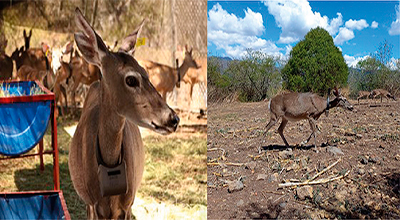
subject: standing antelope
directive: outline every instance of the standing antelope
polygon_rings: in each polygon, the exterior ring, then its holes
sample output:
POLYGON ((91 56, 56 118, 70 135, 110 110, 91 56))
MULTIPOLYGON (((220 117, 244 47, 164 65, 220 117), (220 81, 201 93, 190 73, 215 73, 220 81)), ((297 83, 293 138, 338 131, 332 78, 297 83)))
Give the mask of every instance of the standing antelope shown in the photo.
POLYGON ((395 101, 398 100, 393 95, 386 90, 382 89, 376 89, 371 92, 371 96, 372 96, 374 100, 377 96, 380 96, 381 100, 381 104, 382 102, 382 97, 385 97, 388 101, 390 97, 392 99, 395 101))
POLYGON ((192 57, 192 48, 189 52, 186 46, 186 48, 184 60, 181 66, 177 70, 169 66, 157 63, 150 61, 138 61, 141 66, 148 72, 150 81, 154 86, 158 92, 162 95, 165 102, 166 100, 166 93, 173 91, 173 89, 178 82, 178 78, 182 79, 190 67, 198 68, 197 64, 192 57), (179 72, 179 77, 178 75, 179 72))
POLYGON ((75 20, 80 32, 75 33, 75 40, 84 58, 101 69, 102 79, 92 84, 87 95, 79 123, 71 143, 69 155, 69 169, 74 188, 87 205, 88 218, 125 219, 131 219, 131 207, 134 201, 135 194, 140 184, 144 166, 144 148, 138 126, 146 127, 162 134, 168 134, 175 131, 179 123, 179 119, 175 112, 166 104, 149 81, 147 73, 132 56, 137 37, 141 30, 143 22, 127 39, 131 42, 130 48, 121 50, 115 53, 108 50, 102 39, 89 24, 78 8, 75 12, 75 20), (101 167, 110 168, 125 164, 126 182, 127 189, 125 193, 111 196, 102 196, 102 181, 97 177, 101 167))
POLYGON ((2 41, 4 42, 0 42, 0 80, 7 80, 12 78, 13 67, 13 63, 12 58, 11 58, 5 53, 5 49, 7 46, 7 40, 2 41))
POLYGON ((370 97, 371 93, 367 91, 359 91, 357 99, 359 105, 359 99, 365 98, 366 97, 368 99, 370 97))
POLYGON ((12 78, 13 66, 13 64, 12 59, 8 56, 2 51, 0 51, 0 80, 7 80, 12 78))
MULTIPOLYGON (((191 103, 192 99, 193 88, 196 83, 201 83, 202 81, 205 85, 206 90, 207 88, 207 59, 208 58, 205 57, 198 59, 197 58, 196 63, 199 65, 198 68, 193 67, 189 68, 189 69, 182 79, 182 81, 189 84, 190 85, 189 94, 189 102, 188 107, 190 108, 191 103)), ((190 115, 191 114, 188 114, 188 119, 190 115)))
POLYGON ((316 122, 319 118, 324 112, 328 112, 330 108, 336 107, 340 107, 353 111, 353 106, 349 103, 345 97, 341 96, 340 92, 335 87, 334 93, 335 99, 329 102, 324 98, 316 94, 310 93, 290 93, 278 95, 271 99, 268 105, 270 112, 270 120, 266 127, 266 132, 282 117, 282 121, 278 129, 278 132, 283 140, 286 146, 289 147, 289 145, 284 136, 283 131, 288 121, 296 121, 306 119, 308 120, 311 128, 312 132, 310 136, 305 142, 306 143, 310 140, 313 135, 314 139, 314 145, 316 150, 316 135, 315 130, 316 126, 316 122))

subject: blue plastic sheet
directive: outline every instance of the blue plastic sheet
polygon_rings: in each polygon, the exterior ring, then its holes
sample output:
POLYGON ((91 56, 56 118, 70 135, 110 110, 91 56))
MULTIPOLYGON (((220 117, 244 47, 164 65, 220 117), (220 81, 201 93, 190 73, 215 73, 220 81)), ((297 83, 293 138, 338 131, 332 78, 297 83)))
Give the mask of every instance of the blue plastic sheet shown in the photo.
MULTIPOLYGON (((19 155, 27 152, 37 145, 44 135, 50 118, 51 110, 51 101, 40 101, 38 102, 24 102, 5 104, 0 104, 0 154, 11 156, 19 155)), ((22 94, 29 95, 31 86, 37 85, 33 82, 25 82, 21 83, 15 83, 2 86, 8 86, 7 90, 12 94, 20 95, 22 94)))
POLYGON ((38 195, 15 194, 11 195, 7 195, 6 197, 0 197, 0 219, 64 219, 64 212, 62 208, 60 197, 56 194, 46 195, 38 195))

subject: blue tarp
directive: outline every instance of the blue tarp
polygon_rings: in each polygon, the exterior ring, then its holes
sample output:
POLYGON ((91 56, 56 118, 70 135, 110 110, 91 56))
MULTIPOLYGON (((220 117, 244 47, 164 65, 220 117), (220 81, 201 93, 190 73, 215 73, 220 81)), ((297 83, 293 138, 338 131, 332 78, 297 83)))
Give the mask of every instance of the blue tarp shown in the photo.
MULTIPOLYGON (((24 102, 5 104, 0 104, 0 154, 11 156, 19 155, 27 152, 37 145, 45 133, 50 118, 51 108, 51 101, 40 101, 38 102, 24 102)), ((13 94, 19 95, 22 94, 29 95, 31 86, 37 85, 33 82, 21 82, 17 83, 3 84, 3 87, 7 86, 6 90, 13 94)))
POLYGON ((62 208, 60 199, 57 193, 56 194, 46 195, 37 195, 15 194, 11 194, 4 197, 0 197, 0 219, 64 219, 65 217, 64 212, 62 208))

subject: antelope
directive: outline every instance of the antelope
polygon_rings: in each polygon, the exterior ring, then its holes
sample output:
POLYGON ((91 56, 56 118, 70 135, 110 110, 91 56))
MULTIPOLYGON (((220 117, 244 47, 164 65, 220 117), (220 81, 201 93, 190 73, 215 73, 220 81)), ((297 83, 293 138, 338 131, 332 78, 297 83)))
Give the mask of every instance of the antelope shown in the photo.
POLYGON ((50 70, 51 57, 51 53, 49 53, 49 46, 43 43, 42 44, 42 48, 33 48, 26 50, 28 51, 23 50, 23 47, 19 48, 21 49, 16 48, 16 49, 12 54, 11 58, 15 61, 17 72, 19 69, 22 65, 26 65, 30 66, 39 71, 44 70, 42 71, 49 70, 50 70))
POLYGON ((75 102, 76 91, 78 87, 81 83, 89 86, 94 82, 98 81, 101 77, 100 69, 97 66, 87 62, 82 57, 76 56, 72 58, 70 65, 70 75, 67 77, 69 78, 72 76, 74 83, 72 89, 72 99, 74 107, 76 108, 76 100, 75 102))
MULTIPOLYGON (((190 109, 190 107, 192 99, 193 88, 196 83, 199 83, 203 82, 205 84, 205 88, 207 88, 207 59, 208 58, 204 57, 197 60, 196 61, 197 64, 199 64, 198 68, 193 67, 189 68, 189 69, 182 79, 182 81, 189 84, 190 85, 189 94, 189 103, 188 105, 190 109)), ((189 117, 190 113, 189 115, 188 113, 188 119, 189 117)))
POLYGON ((11 58, 5 53, 5 49, 7 46, 7 40, 2 41, 4 42, 0 42, 0 80, 7 80, 12 78, 13 67, 13 63, 11 58))
POLYGON ((133 57, 136 40, 141 31, 144 22, 131 34, 125 39, 131 43, 129 48, 122 48, 117 52, 112 52, 108 50, 102 39, 89 24, 78 8, 75 9, 75 21, 79 30, 74 36, 78 47, 86 61, 96 66, 101 70, 102 78, 91 85, 85 101, 80 120, 70 146, 69 159, 69 169, 74 188, 82 200, 86 203, 88 218, 93 219, 103 218, 110 219, 131 219, 131 207, 134 201, 135 194, 140 184, 143 173, 144 163, 144 148, 138 126, 145 127, 162 134, 169 134, 175 131, 179 123, 179 118, 176 114, 165 102, 150 82, 146 72, 133 57), (103 167, 111 168, 125 164, 127 189, 124 193, 111 196, 107 195, 102 196, 102 183, 98 177, 98 171, 103 167))
POLYGON ((370 97, 371 93, 367 91, 360 91, 359 90, 358 95, 357 100, 359 105, 359 99, 365 98, 366 97, 368 99, 370 97))
POLYGON ((377 96, 380 96, 381 98, 381 104, 382 102, 382 97, 385 97, 388 101, 390 97, 392 99, 394 99, 392 100, 397 101, 396 97, 394 96, 386 90, 382 89, 376 89, 371 92, 371 96, 372 96, 374 100, 377 96))
POLYGON ((29 35, 27 35, 25 30, 24 28, 23 33, 25 44, 25 51, 27 51, 30 47, 30 39, 32 35, 32 29, 29 31, 29 35))
MULTIPOLYGON (((53 60, 52 67, 53 65, 53 70, 55 69, 56 76, 55 78, 54 89, 56 104, 60 99, 60 95, 61 93, 64 97, 66 108, 68 108, 68 106, 67 95, 65 87, 61 84, 65 81, 67 85, 68 84, 68 80, 71 76, 71 72, 70 63, 67 63, 63 61, 63 56, 66 54, 71 53, 70 57, 72 57, 73 46, 73 42, 69 42, 62 48, 64 48, 55 53, 53 53, 53 60), (55 54, 60 54, 56 57, 55 54)), ((64 107, 61 101, 60 100, 61 107, 61 112, 63 116, 64 114, 64 107)), ((72 58, 70 58, 71 62, 72 58)))
POLYGON ((315 149, 318 153, 316 146, 316 134, 315 130, 316 126, 316 120, 325 112, 327 116, 330 108, 339 107, 352 111, 353 107, 347 100, 345 97, 341 96, 340 92, 335 87, 334 91, 335 99, 329 102, 329 91, 328 94, 328 100, 316 94, 310 93, 289 93, 277 95, 269 101, 268 107, 270 111, 270 120, 266 127, 266 132, 282 117, 282 121, 278 129, 278 132, 287 147, 290 147, 284 136, 283 131, 288 121, 295 121, 307 119, 309 122, 312 132, 308 139, 303 143, 306 144, 310 140, 313 135, 315 149))
POLYGON ((161 95, 166 102, 166 93, 173 91, 173 89, 178 82, 178 80, 183 78, 190 67, 198 68, 197 64, 192 57, 192 48, 189 52, 186 45, 185 57, 182 64, 177 70, 169 66, 150 61, 144 61, 138 60, 139 64, 148 72, 150 81, 161 95))

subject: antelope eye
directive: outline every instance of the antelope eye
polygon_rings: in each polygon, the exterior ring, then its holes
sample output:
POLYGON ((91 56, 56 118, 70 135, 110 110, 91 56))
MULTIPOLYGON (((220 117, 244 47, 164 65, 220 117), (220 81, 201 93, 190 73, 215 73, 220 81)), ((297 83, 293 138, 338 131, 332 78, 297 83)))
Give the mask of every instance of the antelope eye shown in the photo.
POLYGON ((135 87, 139 86, 139 81, 135 78, 137 77, 132 76, 128 76, 127 78, 126 76, 126 84, 131 87, 135 87))

